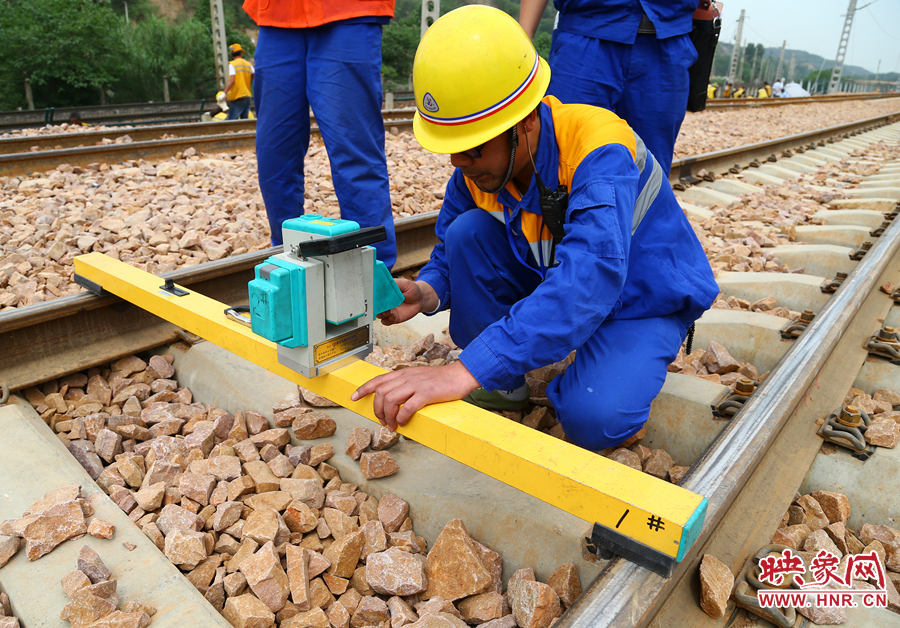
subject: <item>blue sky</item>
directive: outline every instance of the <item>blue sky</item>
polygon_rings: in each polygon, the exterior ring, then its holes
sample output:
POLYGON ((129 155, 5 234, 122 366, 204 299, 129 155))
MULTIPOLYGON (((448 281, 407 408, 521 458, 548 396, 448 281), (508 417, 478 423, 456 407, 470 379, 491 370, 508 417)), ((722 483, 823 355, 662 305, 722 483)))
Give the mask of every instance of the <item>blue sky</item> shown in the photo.
MULTIPOLYGON (((803 50, 833 60, 836 55, 849 0, 722 0, 724 5, 721 41, 733 42, 741 9, 746 10, 743 36, 748 42, 762 43, 768 47, 781 47, 782 41, 787 40, 787 48, 803 50)), ((863 67, 874 73, 880 58, 882 74, 900 70, 900 0, 865 0, 857 0, 857 11, 854 18, 845 63, 863 67)))

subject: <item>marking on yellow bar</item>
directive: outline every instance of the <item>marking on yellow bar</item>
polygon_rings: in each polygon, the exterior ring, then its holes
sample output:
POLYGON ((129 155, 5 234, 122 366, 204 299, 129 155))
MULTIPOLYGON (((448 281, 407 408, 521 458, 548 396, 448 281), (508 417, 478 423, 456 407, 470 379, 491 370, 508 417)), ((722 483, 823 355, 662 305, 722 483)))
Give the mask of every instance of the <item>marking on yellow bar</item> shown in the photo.
MULTIPOLYGON (((597 522, 673 558, 683 556, 688 547, 679 547, 682 539, 691 544, 701 529, 706 498, 469 404, 459 401, 431 405, 419 411, 399 433, 590 523, 597 522)), ((312 380, 278 363, 276 345, 224 316, 225 304, 194 292, 180 298, 159 290, 159 278, 100 253, 92 253, 74 258, 76 274, 158 316, 376 422, 370 396, 354 403, 349 397, 361 384, 386 371, 361 360, 312 380)))
POLYGON ((314 345, 314 360, 315 364, 320 364, 326 361, 337 357, 343 354, 368 344, 369 338, 369 326, 365 326, 346 333, 327 341, 314 345))

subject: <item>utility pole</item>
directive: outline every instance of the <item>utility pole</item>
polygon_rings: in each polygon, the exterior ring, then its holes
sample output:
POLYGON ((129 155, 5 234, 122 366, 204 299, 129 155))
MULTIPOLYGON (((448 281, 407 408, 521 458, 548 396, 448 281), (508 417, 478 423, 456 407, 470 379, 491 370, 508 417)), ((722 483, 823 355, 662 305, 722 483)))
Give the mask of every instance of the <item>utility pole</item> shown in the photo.
POLYGON ((430 26, 430 25, 440 17, 440 0, 422 0, 421 22, 420 33, 420 40, 430 26))
POLYGON ((839 90, 844 61, 846 55, 852 23, 856 8, 857 0, 849 0, 848 10, 846 15, 839 45, 827 92, 830 94, 835 93, 839 90))
POLYGON ((738 23, 729 71, 729 76, 732 81, 737 81, 736 73, 737 73, 739 60, 742 50, 741 46, 743 25, 745 16, 745 10, 742 9, 738 23))
POLYGON ((877 66, 875 80, 875 87, 876 91, 880 91, 880 87, 879 87, 878 83, 880 72, 880 67, 881 59, 879 59, 877 66))
POLYGON ((745 37, 741 50, 740 59, 738 65, 738 74, 742 80, 743 73, 743 69, 745 58, 745 54, 747 46, 747 41, 745 37))
POLYGON ((218 89, 223 91, 228 77, 228 59, 223 7, 222 0, 210 0, 210 6, 214 54, 218 89))
POLYGON ((758 54, 754 54, 753 62, 751 68, 750 79, 751 83, 756 80, 757 76, 757 68, 760 55, 758 54))
POLYGON ((34 104, 31 86, 29 78, 26 76, 24 79, 24 85, 27 104, 29 109, 31 110, 35 109, 34 104))
POLYGON ((783 43, 775 74, 775 80, 779 80, 782 70, 784 59, 786 44, 786 40, 784 40, 783 43))
POLYGON ((788 76, 787 78, 788 82, 793 82, 796 65, 796 60, 795 53, 792 53, 789 68, 788 76))
POLYGON ((824 65, 826 64, 827 60, 823 58, 823 61, 819 71, 816 75, 815 81, 815 85, 816 93, 818 93, 819 83, 822 73, 824 69, 824 65))

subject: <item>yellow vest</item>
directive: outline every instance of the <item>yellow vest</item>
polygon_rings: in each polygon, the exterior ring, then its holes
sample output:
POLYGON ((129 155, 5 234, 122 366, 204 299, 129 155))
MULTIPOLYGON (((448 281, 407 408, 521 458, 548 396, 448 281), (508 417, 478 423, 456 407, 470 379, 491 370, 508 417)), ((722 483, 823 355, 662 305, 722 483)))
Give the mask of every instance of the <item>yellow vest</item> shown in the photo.
POLYGON ((713 85, 709 85, 707 89, 707 95, 708 99, 712 99, 715 98, 716 91, 717 87, 713 85))
POLYGON ((762 87, 761 89, 760 87, 758 94, 758 98, 766 98, 770 97, 770 95, 767 88, 766 87, 762 87))
POLYGON ((237 58, 229 62, 235 70, 234 83, 232 87, 228 92, 226 96, 227 100, 232 101, 245 97, 250 97, 252 94, 251 87, 253 75, 252 66, 250 63, 242 58, 237 58))

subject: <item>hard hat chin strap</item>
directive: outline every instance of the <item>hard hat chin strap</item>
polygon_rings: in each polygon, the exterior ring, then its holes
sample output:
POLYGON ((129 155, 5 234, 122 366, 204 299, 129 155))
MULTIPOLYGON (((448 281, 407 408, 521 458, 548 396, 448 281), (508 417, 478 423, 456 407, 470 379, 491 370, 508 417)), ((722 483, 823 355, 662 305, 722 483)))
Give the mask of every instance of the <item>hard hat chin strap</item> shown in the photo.
POLYGON ((518 140, 517 125, 516 125, 510 129, 510 141, 511 147, 509 163, 507 171, 502 183, 495 189, 486 189, 476 183, 476 186, 483 192, 491 194, 496 194, 503 190, 512 178, 516 153, 516 149, 518 145, 518 140))

